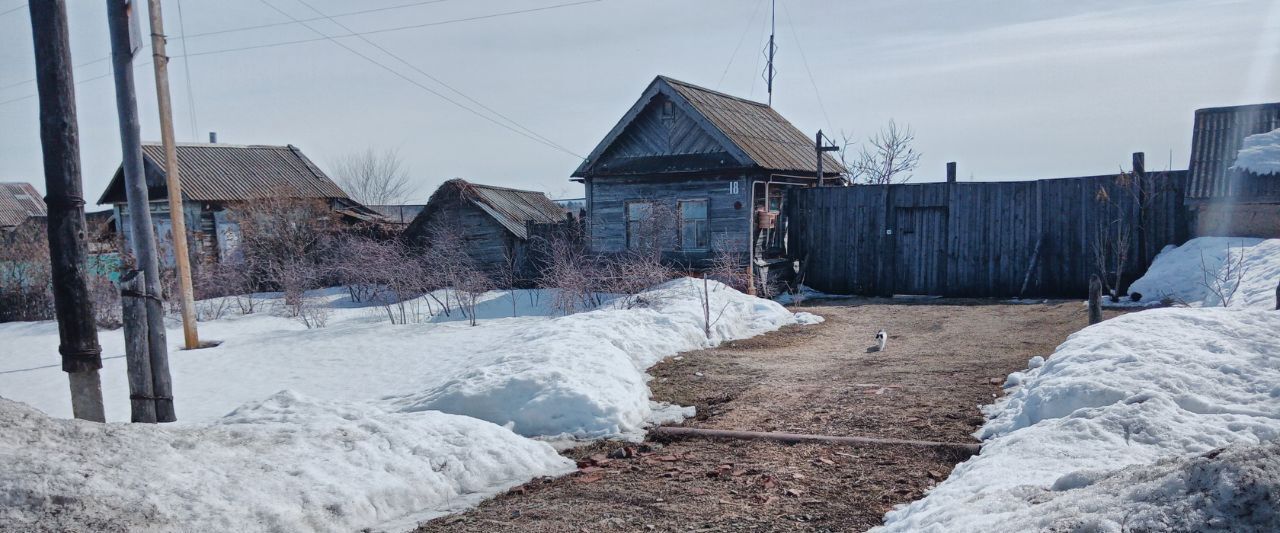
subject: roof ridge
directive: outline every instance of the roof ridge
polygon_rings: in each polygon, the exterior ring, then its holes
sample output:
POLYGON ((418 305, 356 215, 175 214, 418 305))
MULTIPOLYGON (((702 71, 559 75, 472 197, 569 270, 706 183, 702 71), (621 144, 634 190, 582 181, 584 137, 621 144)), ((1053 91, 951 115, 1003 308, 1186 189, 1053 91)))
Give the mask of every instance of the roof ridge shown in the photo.
MULTIPOLYGON (((251 148, 290 149, 290 145, 249 144, 247 145, 241 144, 219 143, 187 142, 178 142, 174 146, 179 147, 223 148, 251 148)), ((143 141, 141 144, 145 146, 162 146, 162 141, 143 141)))
POLYGON ((772 109, 770 105, 760 102, 733 95, 680 80, 663 75, 658 75, 659 78, 670 83, 679 85, 703 92, 726 98, 732 99, 756 106, 772 109))

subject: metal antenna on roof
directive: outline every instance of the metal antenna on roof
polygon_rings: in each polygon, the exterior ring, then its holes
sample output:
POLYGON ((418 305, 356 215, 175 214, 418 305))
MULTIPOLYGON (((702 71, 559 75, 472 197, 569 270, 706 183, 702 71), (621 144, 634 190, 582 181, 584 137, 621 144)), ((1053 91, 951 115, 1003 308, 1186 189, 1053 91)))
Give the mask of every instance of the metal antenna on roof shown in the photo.
POLYGON ((766 49, 767 59, 767 65, 764 73, 764 77, 767 84, 768 99, 768 103, 771 107, 772 101, 772 92, 773 82, 776 72, 774 65, 774 58, 776 50, 775 40, 776 26, 776 0, 771 0, 771 18, 769 42, 766 49))

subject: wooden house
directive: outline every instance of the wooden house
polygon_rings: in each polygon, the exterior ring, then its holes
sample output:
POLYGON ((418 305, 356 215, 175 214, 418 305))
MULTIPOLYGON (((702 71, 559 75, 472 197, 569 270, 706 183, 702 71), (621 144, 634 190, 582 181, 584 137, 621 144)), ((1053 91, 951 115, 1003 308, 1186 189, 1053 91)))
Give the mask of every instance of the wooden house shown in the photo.
POLYGON ((437 231, 446 231, 461 238, 463 247, 469 256, 484 268, 495 270, 524 264, 528 253, 530 223, 541 224, 559 223, 567 219, 571 214, 540 192, 471 183, 461 179, 451 179, 442 184, 430 197, 427 204, 404 231, 403 238, 417 246, 429 247, 437 231))
POLYGON ((33 219, 41 220, 47 216, 47 207, 42 197, 31 183, 21 182, 0 183, 0 232, 11 232, 33 219))
MULTIPOLYGON (((689 268, 697 268, 718 251, 744 255, 752 251, 757 258, 782 253, 786 220, 778 220, 788 188, 818 185, 817 153, 812 136, 804 134, 770 106, 661 76, 655 79, 572 175, 572 179, 584 183, 590 248, 599 253, 616 253, 646 245, 642 221, 656 215, 670 218, 675 228, 659 237, 664 257, 689 268)), ((838 161, 823 153, 823 178, 835 179, 844 171, 838 161)))
POLYGON ((1248 137, 1267 133, 1280 129, 1280 103, 1211 108, 1196 110, 1189 168, 1190 179, 1186 199, 1193 236, 1242 236, 1280 238, 1280 173, 1259 173, 1235 166, 1237 158, 1248 137))
MULTIPOLYGON (((213 262, 233 257, 239 238, 239 228, 229 210, 237 204, 261 198, 301 198, 323 201, 341 220, 379 222, 383 217, 353 200, 295 146, 239 145, 208 143, 181 143, 176 146, 177 159, 190 252, 196 261, 213 262)), ((159 143, 145 143, 142 148, 152 217, 164 267, 174 264, 163 149, 159 143)), ((113 205, 117 233, 123 237, 127 250, 132 240, 122 169, 118 168, 98 203, 113 205)))

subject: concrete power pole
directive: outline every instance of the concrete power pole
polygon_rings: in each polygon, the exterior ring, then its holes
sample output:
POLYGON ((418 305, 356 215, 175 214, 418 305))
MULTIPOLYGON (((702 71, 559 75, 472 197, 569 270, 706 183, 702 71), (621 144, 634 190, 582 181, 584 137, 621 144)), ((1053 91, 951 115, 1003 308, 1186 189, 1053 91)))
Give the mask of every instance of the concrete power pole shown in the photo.
POLYGON ((171 422, 176 420, 172 398, 172 386, 168 365, 161 282, 156 241, 150 214, 149 193, 144 172, 133 70, 133 55, 142 47, 132 0, 107 0, 109 28, 122 149, 122 170, 124 176, 133 249, 139 268, 145 275, 146 315, 151 372, 154 384, 153 391, 158 422, 171 422))
POLYGON ((193 293, 190 261, 176 152, 167 69, 166 38, 164 34, 160 0, 147 0, 151 30, 151 40, 162 143, 165 154, 166 185, 171 222, 172 240, 179 284, 178 288, 183 322, 185 346, 188 350, 199 348, 193 293))
POLYGON ((71 57, 69 49, 69 34, 64 0, 29 1, 37 77, 40 129, 48 208, 48 234, 53 281, 53 293, 60 340, 63 370, 69 374, 73 414, 76 418, 101 422, 105 420, 100 378, 101 354, 87 282, 87 258, 86 231, 71 57))

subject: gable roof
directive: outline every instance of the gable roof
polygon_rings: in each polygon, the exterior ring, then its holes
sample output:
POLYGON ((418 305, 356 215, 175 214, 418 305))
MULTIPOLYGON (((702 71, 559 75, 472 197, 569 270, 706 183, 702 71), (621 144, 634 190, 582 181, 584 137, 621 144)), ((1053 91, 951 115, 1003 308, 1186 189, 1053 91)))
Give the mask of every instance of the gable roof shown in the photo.
POLYGON ((32 217, 42 217, 47 216, 47 207, 43 199, 32 184, 24 182, 0 183, 0 228, 7 228, 16 227, 32 217))
MULTIPOLYGON (((1238 172, 1231 171, 1246 137, 1275 130, 1280 127, 1280 103, 1261 104, 1200 109, 1195 112, 1190 162, 1188 170, 1190 175, 1187 195, 1188 199, 1204 199, 1234 196, 1257 192, 1245 187, 1238 172)), ((1280 194, 1280 188, 1274 188, 1275 194, 1280 194)))
MULTIPOLYGON (((737 97, 663 76, 658 76, 646 89, 640 98, 597 146, 573 174, 573 177, 584 177, 598 170, 595 166, 606 152, 641 114, 655 97, 663 95, 696 120, 705 132, 718 140, 724 149, 740 167, 755 167, 770 171, 816 174, 816 157, 812 138, 802 132, 769 105, 737 97)), ((830 155, 823 153, 824 175, 834 175, 845 171, 840 163, 830 155)))
POLYGON ((563 221, 567 211, 549 199, 543 192, 531 191, 471 183, 459 178, 446 181, 433 193, 426 206, 416 217, 407 232, 415 232, 414 227, 424 223, 445 194, 458 194, 464 200, 474 205, 491 217, 508 231, 520 239, 528 239, 526 222, 549 223, 563 221))
MULTIPOLYGON (((240 145, 192 143, 181 143, 176 145, 179 174, 184 198, 193 201, 242 201, 267 196, 282 196, 305 198, 349 199, 348 195, 294 146, 240 145)), ((153 200, 165 198, 164 148, 158 143, 144 143, 142 147, 150 197, 153 200)), ((123 186, 123 170, 119 167, 98 203, 122 203, 127 201, 123 186)))

